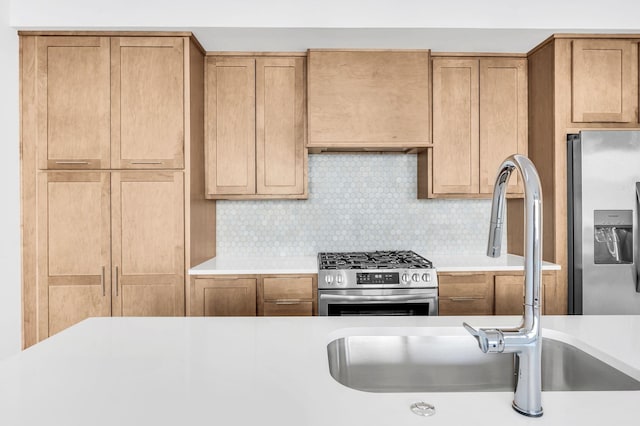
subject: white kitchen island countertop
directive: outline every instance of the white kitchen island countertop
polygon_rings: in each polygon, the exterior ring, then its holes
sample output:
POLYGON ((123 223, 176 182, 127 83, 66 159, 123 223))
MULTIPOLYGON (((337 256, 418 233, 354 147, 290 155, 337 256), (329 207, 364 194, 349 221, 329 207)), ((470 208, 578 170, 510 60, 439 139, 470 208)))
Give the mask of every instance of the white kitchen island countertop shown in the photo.
MULTIPOLYGON (((276 256, 254 257, 228 256, 219 256, 208 260, 188 270, 190 275, 230 275, 253 274, 313 274, 318 273, 317 262, 317 256, 280 257, 276 256)), ((416 252, 424 257, 432 261, 438 272, 470 272, 493 271, 523 271, 524 257, 508 254, 493 259, 483 255, 430 255, 420 252, 416 252)), ((561 266, 548 262, 543 262, 542 270, 559 270, 561 266)))
MULTIPOLYGON (((299 317, 282 318, 266 317, 242 318, 217 317, 185 318, 114 318, 86 320, 0 363, 0 426, 171 426, 182 425, 375 426, 490 425, 625 426, 638 425, 640 391, 616 392, 542 392, 544 416, 535 420, 519 415, 511 408, 512 392, 448 393, 372 393, 353 390, 338 383, 329 375, 326 344, 337 337, 375 333, 410 335, 437 333, 464 334, 461 323, 465 320, 476 326, 514 326, 518 319, 514 317, 299 317), (433 417, 418 417, 408 407, 417 400, 435 405, 436 413, 433 417)), ((640 316, 607 316, 591 317, 542 317, 543 334, 566 341, 595 354, 640 379, 640 316)))

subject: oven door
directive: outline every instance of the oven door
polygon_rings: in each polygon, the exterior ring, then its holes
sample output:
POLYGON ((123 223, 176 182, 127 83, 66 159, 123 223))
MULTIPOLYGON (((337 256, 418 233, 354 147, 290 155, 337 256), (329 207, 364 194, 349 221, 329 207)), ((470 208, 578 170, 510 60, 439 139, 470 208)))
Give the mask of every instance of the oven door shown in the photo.
POLYGON ((430 316, 438 315, 438 306, 437 288, 427 289, 357 289, 335 290, 318 290, 318 311, 320 316, 376 316, 381 315, 404 316, 411 316, 415 315, 430 316))

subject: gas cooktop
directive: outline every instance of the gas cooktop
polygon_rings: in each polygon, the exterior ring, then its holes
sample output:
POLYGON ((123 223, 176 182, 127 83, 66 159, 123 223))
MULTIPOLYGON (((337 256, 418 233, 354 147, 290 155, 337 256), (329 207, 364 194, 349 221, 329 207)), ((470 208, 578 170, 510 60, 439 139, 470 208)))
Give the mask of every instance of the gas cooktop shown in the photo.
POLYGON ((318 253, 318 266, 320 270, 341 269, 416 269, 433 268, 432 262, 426 259, 412 251, 374 251, 372 252, 328 252, 318 253))

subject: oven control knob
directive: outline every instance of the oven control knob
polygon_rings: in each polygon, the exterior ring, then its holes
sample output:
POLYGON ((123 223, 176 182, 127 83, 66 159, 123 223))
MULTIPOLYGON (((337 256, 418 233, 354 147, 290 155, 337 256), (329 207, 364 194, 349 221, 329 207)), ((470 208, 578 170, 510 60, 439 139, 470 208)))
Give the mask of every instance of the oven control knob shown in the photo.
POLYGON ((343 281, 343 279, 342 275, 337 275, 336 278, 336 282, 338 285, 342 285, 343 281))
POLYGON ((333 276, 331 275, 326 275, 325 278, 325 282, 329 285, 331 285, 333 281, 333 276))
POLYGON ((424 273, 422 276, 422 280, 426 282, 430 282, 431 281, 431 277, 430 274, 424 273))
POLYGON ((419 274, 415 273, 412 276, 412 281, 417 282, 421 281, 420 280, 420 278, 419 274))
POLYGON ((408 284, 410 280, 410 278, 409 274, 405 273, 404 273, 401 278, 402 284, 408 284))

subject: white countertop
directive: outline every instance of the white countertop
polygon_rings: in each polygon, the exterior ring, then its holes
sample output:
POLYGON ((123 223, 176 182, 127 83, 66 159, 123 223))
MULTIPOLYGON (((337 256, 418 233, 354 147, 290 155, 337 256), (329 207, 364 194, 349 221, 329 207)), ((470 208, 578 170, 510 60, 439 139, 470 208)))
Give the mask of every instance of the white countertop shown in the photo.
MULTIPOLYGON (((250 274, 314 274, 318 272, 316 256, 287 257, 240 257, 218 256, 202 263, 188 270, 190 275, 227 275, 250 274)), ((417 253, 432 261, 438 272, 514 271, 523 271, 524 257, 508 254, 493 259, 483 255, 462 255, 458 256, 446 255, 426 255, 422 253, 417 253)), ((548 262, 543 262, 543 270, 559 270, 561 266, 548 262)))
MULTIPOLYGON (((485 255, 463 255, 459 256, 445 255, 432 255, 427 257, 432 261, 438 272, 453 272, 498 271, 523 271, 524 265, 524 257, 511 254, 507 254, 496 258, 491 258, 485 255)), ((560 265, 548 262, 543 262, 542 270, 561 270, 560 265)))
POLYGON ((318 274, 317 260, 317 256, 291 257, 235 257, 217 256, 202 263, 188 270, 190 275, 226 275, 249 274, 318 274))
MULTIPOLYGON (((337 337, 377 332, 404 335, 441 333, 464 334, 461 323, 464 319, 476 326, 508 326, 517 323, 516 317, 390 317, 222 318, 113 318, 88 319, 15 356, 0 363, 0 426, 115 426, 241 425, 318 426, 486 425, 637 426, 640 392, 542 392, 544 416, 534 420, 517 414, 511 407, 512 392, 449 393, 372 393, 353 390, 338 383, 329 375, 326 344, 337 337), (436 416, 426 418, 414 415, 408 408, 415 401, 425 401, 436 406, 436 416)), ((542 317, 543 334, 572 343, 619 366, 626 362, 626 372, 640 379, 640 316, 565 317, 542 317)))

